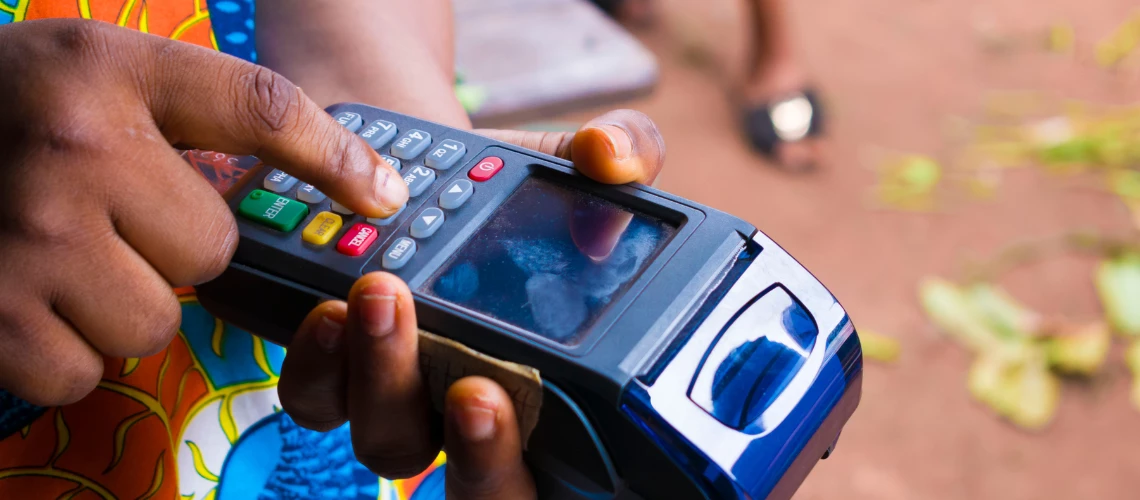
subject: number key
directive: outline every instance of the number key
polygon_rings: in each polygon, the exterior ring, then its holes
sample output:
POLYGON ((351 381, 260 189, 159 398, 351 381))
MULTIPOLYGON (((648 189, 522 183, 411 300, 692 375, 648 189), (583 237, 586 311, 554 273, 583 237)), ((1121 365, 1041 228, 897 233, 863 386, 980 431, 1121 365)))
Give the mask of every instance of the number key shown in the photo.
POLYGON ((382 120, 377 120, 372 122, 359 133, 360 137, 364 138, 371 148, 378 149, 391 140, 397 132, 397 128, 395 124, 382 120))
POLYGON ((397 212, 388 217, 384 218, 366 218, 367 222, 380 226, 386 226, 390 225, 400 216, 407 206, 406 202, 397 212))
POLYGON ((381 155, 381 158, 398 172, 402 169, 400 160, 391 156, 387 155, 381 155))
POLYGON ((448 139, 439 144, 440 145, 430 152, 425 159, 425 164, 430 167, 440 170, 446 170, 453 166, 456 162, 462 158, 465 153, 465 145, 458 141, 448 139))
POLYGON ((421 166, 416 166, 404 175, 404 180, 407 185, 409 193, 409 197, 416 197, 422 194, 432 183, 436 178, 436 174, 434 170, 421 166))
POLYGON ((409 160, 414 158, 424 152, 431 145, 431 134, 417 129, 413 129, 402 134, 391 148, 391 155, 400 159, 409 160))
POLYGON ((320 203, 326 199, 327 196, 310 184, 304 184, 297 190, 297 199, 304 202, 313 204, 320 203))
POLYGON ((298 181, 296 178, 278 169, 274 169, 263 179, 263 187, 268 190, 278 193, 284 193, 293 187, 298 181))

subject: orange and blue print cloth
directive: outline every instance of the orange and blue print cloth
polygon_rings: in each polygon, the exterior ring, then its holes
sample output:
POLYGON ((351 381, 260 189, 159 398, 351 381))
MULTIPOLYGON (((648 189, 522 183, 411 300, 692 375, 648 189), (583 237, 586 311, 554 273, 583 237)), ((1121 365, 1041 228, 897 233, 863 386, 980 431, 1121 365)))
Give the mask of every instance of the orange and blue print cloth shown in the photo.
POLYGON ((213 48, 250 61, 256 61, 254 41, 254 2, 250 0, 221 0, 208 2, 204 0, 0 0, 0 25, 27 20, 50 18, 83 18, 99 20, 164 37, 213 48))
MULTIPOLYGON (((445 459, 442 454, 427 471, 410 480, 388 481, 377 477, 355 460, 348 425, 323 434, 299 427, 282 411, 275 391, 285 350, 217 319, 199 304, 192 289, 178 289, 183 319, 177 336, 164 352, 141 359, 104 359, 105 375, 95 391, 76 404, 53 408, 35 407, 0 389, 0 499, 180 499, 184 500, 309 499, 443 500, 445 459)), ((0 0, 0 30, 6 23, 45 18, 89 18, 216 49, 255 62, 253 0, 0 0)), ((182 156, 222 193, 250 167, 250 159, 192 150, 182 156)))

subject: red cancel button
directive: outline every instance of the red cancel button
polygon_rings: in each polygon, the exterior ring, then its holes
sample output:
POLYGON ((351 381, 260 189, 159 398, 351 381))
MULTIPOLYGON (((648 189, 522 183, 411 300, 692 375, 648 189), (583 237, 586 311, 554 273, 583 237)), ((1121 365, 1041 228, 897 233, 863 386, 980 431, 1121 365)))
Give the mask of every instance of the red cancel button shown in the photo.
POLYGON ((378 231, 375 227, 361 223, 357 223, 351 227, 339 241, 337 245, 338 252, 350 256, 359 256, 370 247, 370 245, 377 239, 378 231))
POLYGON ((503 160, 494 156, 490 156, 483 159, 474 167, 470 170, 468 176, 473 180, 479 182, 483 182, 489 179, 502 169, 503 165, 503 160))

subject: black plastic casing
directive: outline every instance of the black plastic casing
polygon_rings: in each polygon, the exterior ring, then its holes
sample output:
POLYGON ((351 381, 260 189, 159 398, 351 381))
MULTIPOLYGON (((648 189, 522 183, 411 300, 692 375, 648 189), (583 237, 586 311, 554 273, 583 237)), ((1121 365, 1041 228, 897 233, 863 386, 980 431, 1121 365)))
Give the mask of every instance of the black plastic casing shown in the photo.
MULTIPOLYGON (((663 357, 714 290, 732 285, 730 270, 757 230, 741 219, 644 185, 603 186, 576 172, 570 162, 452 128, 359 104, 341 104, 328 108, 330 114, 348 111, 361 114, 365 125, 378 118, 396 123, 402 133, 413 128, 431 133, 434 145, 448 138, 464 142, 467 153, 455 166, 442 172, 426 193, 412 199, 393 225, 380 227, 380 236, 363 257, 347 257, 336 252, 336 241, 319 248, 301 241, 301 230, 315 214, 329 209, 329 200, 310 206, 310 214, 292 233, 279 232, 238 217, 240 241, 230 267, 218 278, 197 288, 199 299, 214 315, 284 346, 307 313, 323 299, 344 299, 355 281, 365 273, 380 270, 381 255, 396 238, 408 236, 407 223, 426 207, 437 206, 440 193, 451 179, 463 178, 480 159, 493 154, 503 159, 505 167, 488 182, 475 183, 475 193, 460 210, 448 211, 444 227, 430 238, 416 241, 420 245, 410 264, 396 272, 413 290, 419 327, 460 342, 491 356, 539 368, 546 388, 539 423, 529 442, 527 458, 536 476, 542 498, 707 498, 706 493, 619 410, 624 388, 663 357), (675 224, 678 230, 626 292, 602 313, 580 345, 566 347, 485 316, 444 302, 418 290, 528 176, 545 177, 675 224)), ((251 189, 259 189, 269 168, 251 171, 226 195, 233 210, 251 189)), ((422 164, 422 157, 404 163, 402 173, 422 164)), ((365 220, 359 215, 345 217, 344 228, 365 220)))

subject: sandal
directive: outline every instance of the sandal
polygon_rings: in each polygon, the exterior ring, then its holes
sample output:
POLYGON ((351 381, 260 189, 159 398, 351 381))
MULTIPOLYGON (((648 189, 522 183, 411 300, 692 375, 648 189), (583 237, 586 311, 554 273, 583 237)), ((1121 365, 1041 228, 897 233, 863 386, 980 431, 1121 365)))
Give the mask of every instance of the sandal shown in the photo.
MULTIPOLYGON (((777 147, 783 143, 794 143, 808 138, 820 136, 823 132, 824 112, 815 92, 809 88, 779 100, 743 106, 743 129, 751 146, 765 157, 776 164, 780 163, 776 154, 777 147)), ((815 165, 809 164, 797 170, 811 170, 815 165)))

